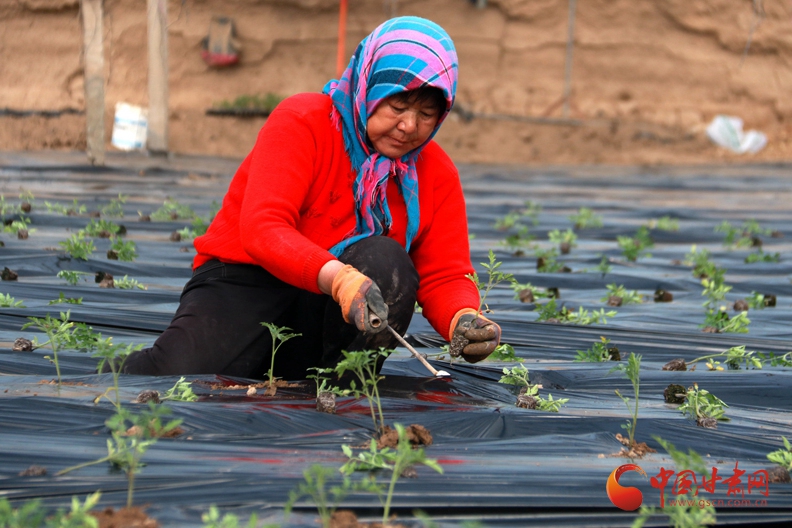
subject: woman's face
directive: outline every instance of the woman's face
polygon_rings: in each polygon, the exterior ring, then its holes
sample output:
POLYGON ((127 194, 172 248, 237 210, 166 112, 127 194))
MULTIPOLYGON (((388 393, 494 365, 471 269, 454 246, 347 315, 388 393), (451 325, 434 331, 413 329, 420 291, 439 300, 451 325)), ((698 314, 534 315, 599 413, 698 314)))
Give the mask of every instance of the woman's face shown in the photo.
POLYGON ((391 96, 380 103, 372 114, 368 117, 367 130, 368 139, 376 150, 381 154, 392 159, 398 159, 412 150, 420 146, 430 137, 436 126, 440 115, 440 110, 436 108, 432 100, 417 101, 413 99, 403 101, 391 96))

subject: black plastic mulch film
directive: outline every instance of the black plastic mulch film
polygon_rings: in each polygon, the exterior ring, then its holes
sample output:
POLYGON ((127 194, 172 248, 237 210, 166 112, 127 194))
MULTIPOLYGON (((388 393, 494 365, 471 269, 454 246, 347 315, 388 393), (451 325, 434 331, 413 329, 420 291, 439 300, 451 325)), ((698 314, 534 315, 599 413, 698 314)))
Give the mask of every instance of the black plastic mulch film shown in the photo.
MULTIPOLYGON (((439 526, 457 526, 474 519, 486 526, 629 526, 636 514, 615 508, 604 489, 610 472, 631 460, 612 456, 622 448, 616 437, 629 414, 614 389, 632 397, 631 383, 607 363, 573 363, 576 354, 606 336, 625 356, 632 352, 643 354, 637 438, 659 451, 634 461, 651 477, 675 464, 652 436, 662 437, 684 451, 695 450, 726 479, 737 464, 743 471, 743 496, 727 494, 726 484, 700 499, 750 500, 750 505, 717 508, 718 524, 792 523, 792 484, 770 483, 767 497, 745 485, 752 472, 770 467, 766 454, 782 446, 781 436, 792 437, 792 370, 782 367, 713 371, 700 364, 694 372, 661 371, 662 365, 673 358, 691 359, 741 345, 758 352, 781 354, 792 351, 792 263, 790 256, 792 181, 785 166, 646 171, 625 169, 525 170, 478 166, 461 168, 470 224, 472 257, 481 278, 490 248, 519 282, 561 291, 558 303, 572 310, 605 308, 606 285, 616 283, 644 294, 644 303, 619 307, 606 324, 583 326, 537 322, 536 304, 522 304, 511 289, 499 284, 486 299, 492 314, 542 393, 570 399, 558 414, 516 408, 517 387, 497 383, 505 364, 490 361, 474 365, 433 360, 433 364, 452 373, 451 381, 434 379, 402 348, 385 363, 381 385, 386 422, 425 425, 435 437, 426 454, 443 465, 444 475, 419 466, 417 478, 398 481, 393 511, 408 524, 414 510, 426 511, 439 526), (727 303, 756 292, 776 294, 776 307, 749 311, 749 334, 703 334, 702 286, 683 262, 692 245, 711 251, 713 261, 726 270, 727 303), (579 245, 559 258, 573 273, 537 273, 533 249, 517 257, 501 242, 517 229, 501 232, 493 224, 511 212, 525 210, 528 199, 542 206, 535 226, 527 216, 520 219, 541 248, 549 249, 548 231, 573 227, 569 216, 586 206, 602 217, 603 227, 576 230, 579 245), (726 401, 729 420, 713 430, 699 427, 662 398, 668 384, 698 385, 726 401), (780 252, 780 262, 745 264, 745 256, 757 249, 728 249, 713 228, 726 219, 737 227, 750 218, 787 238, 762 237, 764 253, 780 252), (678 219, 678 231, 653 230, 651 256, 625 261, 615 239, 666 215, 678 219), (673 303, 651 302, 657 287, 673 293, 673 303), (612 268, 604 276, 597 268, 604 254, 612 268)), ((26 308, 0 308, 0 495, 16 505, 40 497, 51 508, 68 506, 71 497, 102 490, 101 506, 122 506, 126 495, 126 476, 103 463, 57 477, 57 470, 106 456, 107 419, 113 412, 110 403, 92 401, 112 383, 110 375, 95 375, 96 360, 75 350, 58 353, 65 384, 58 396, 47 350, 12 352, 16 337, 47 339, 21 327, 29 318, 71 309, 71 318, 121 342, 150 344, 170 321, 194 254, 191 242, 172 242, 169 234, 190 224, 184 220, 138 222, 138 215, 152 213, 169 197, 207 217, 213 201, 220 202, 236 165, 225 160, 117 158, 110 168, 87 167, 75 155, 41 156, 0 155, 0 191, 12 205, 22 190, 34 194, 29 239, 1 234, 0 266, 18 272, 18 280, 0 282, 0 292, 25 303, 26 308), (75 198, 91 212, 105 206, 120 193, 127 196, 122 222, 140 255, 133 263, 105 259, 110 241, 94 238, 97 250, 86 262, 69 258, 57 244, 88 224, 91 218, 47 212, 44 201, 69 206, 75 198), (148 290, 102 289, 92 279, 97 270, 139 280, 148 290), (90 272, 75 287, 56 277, 60 269, 90 272), (82 305, 47 304, 60 295, 83 298, 82 305), (32 464, 48 468, 45 476, 18 476, 32 464)), ((200 516, 213 504, 245 519, 252 511, 267 522, 283 522, 283 504, 310 464, 338 467, 344 462, 340 444, 360 445, 371 436, 372 427, 366 402, 341 397, 335 416, 315 412, 314 381, 278 390, 278 397, 247 396, 245 390, 213 389, 210 384, 247 382, 211 376, 188 376, 200 401, 169 403, 185 432, 177 438, 161 440, 146 453, 134 499, 164 526, 202 526, 200 516)), ((122 376, 122 399, 130 403, 142 389, 168 390, 178 378, 122 376)), ((408 337, 423 353, 438 353, 443 341, 417 312, 408 337)), ((363 520, 376 520, 382 511, 375 496, 357 493, 343 502, 363 520)), ((659 505, 660 495, 648 479, 634 473, 621 483, 642 489, 645 505, 659 505)), ((287 525, 316 526, 316 515, 311 503, 301 500, 287 525)), ((667 525, 666 517, 655 516, 647 525, 667 525)))

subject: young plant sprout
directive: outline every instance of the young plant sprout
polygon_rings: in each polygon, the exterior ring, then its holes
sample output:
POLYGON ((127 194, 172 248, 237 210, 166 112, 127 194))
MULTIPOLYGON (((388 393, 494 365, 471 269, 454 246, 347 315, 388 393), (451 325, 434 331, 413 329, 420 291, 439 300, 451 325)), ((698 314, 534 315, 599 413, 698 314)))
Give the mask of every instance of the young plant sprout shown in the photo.
POLYGON ((780 253, 766 253, 759 247, 756 252, 748 254, 743 261, 748 264, 755 263, 775 263, 780 262, 780 253))
POLYGON ((539 287, 534 286, 530 283, 521 284, 515 280, 511 280, 511 287, 515 293, 514 299, 529 303, 534 302, 535 299, 552 297, 552 294, 546 290, 542 291, 539 287))
POLYGON ((198 400, 198 396, 193 391, 190 382, 185 381, 185 377, 183 375, 159 400, 164 401, 170 400, 173 401, 192 402, 198 400))
POLYGON ((298 337, 302 335, 301 333, 289 333, 291 329, 287 327, 280 327, 271 323, 265 322, 261 322, 260 324, 268 329, 271 335, 272 343, 271 366, 267 373, 268 377, 268 386, 267 395, 274 396, 277 390, 275 384, 277 379, 274 375, 274 367, 275 357, 278 350, 285 342, 295 337, 298 337))
POLYGON ((529 200, 524 203, 525 207, 521 211, 522 217, 529 218, 534 226, 538 225, 539 221, 538 217, 542 210, 541 204, 529 200))
POLYGON ((614 346, 610 346, 610 340, 601 335, 599 342, 595 342, 589 349, 585 351, 577 350, 577 355, 574 361, 577 362, 596 362, 619 361, 621 358, 618 348, 614 346))
POLYGON ((119 193, 118 198, 116 199, 112 199, 109 204, 101 208, 100 211, 103 216, 112 217, 116 217, 123 218, 124 214, 123 205, 127 202, 128 196, 119 193))
POLYGON ((100 219, 101 220, 92 219, 88 225, 84 229, 85 235, 92 237, 109 238, 117 235, 122 231, 122 227, 111 221, 100 219))
POLYGON ((607 324, 607 317, 614 317, 619 312, 612 310, 607 312, 603 309, 591 311, 586 310, 582 306, 576 311, 570 311, 564 305, 558 310, 556 300, 554 298, 542 305, 538 305, 539 316, 536 322, 549 322, 566 323, 582 325, 601 324, 607 324))
POLYGON ((778 355, 772 352, 764 353, 760 352, 756 355, 764 361, 770 361, 770 365, 774 367, 778 366, 785 367, 792 367, 792 352, 788 352, 782 355, 778 355))
POLYGON ((510 251, 515 256, 521 256, 525 254, 524 250, 530 246, 530 243, 535 237, 529 234, 528 227, 526 226, 520 226, 517 231, 518 232, 509 235, 504 239, 503 243, 510 251))
MULTIPOLYGON (((333 526, 332 519, 334 513, 338 507, 349 494, 359 492, 371 492, 381 496, 384 487, 376 483, 376 479, 372 476, 354 482, 349 475, 345 474, 340 485, 331 486, 328 490, 328 484, 338 473, 337 469, 322 466, 317 463, 303 471, 304 482, 299 483, 297 487, 289 492, 289 498, 284 506, 284 517, 287 521, 295 503, 303 497, 310 497, 317 509, 323 528, 329 528, 333 526)), ((376 445, 374 440, 372 445, 376 445)))
POLYGON ((95 248, 93 240, 85 240, 85 234, 83 231, 79 231, 64 241, 57 243, 73 258, 83 260, 87 260, 92 254, 95 248))
POLYGON ((640 377, 640 367, 642 356, 634 353, 631 353, 625 364, 621 364, 615 367, 611 371, 619 371, 623 373, 626 378, 630 380, 634 393, 634 403, 631 408, 630 399, 622 395, 619 390, 615 390, 615 394, 624 402, 628 410, 631 414, 631 418, 624 424, 621 427, 629 432, 629 447, 632 448, 635 444, 635 433, 638 419, 639 401, 640 377))
POLYGON ((130 240, 124 241, 116 237, 113 241, 110 249, 107 253, 107 258, 109 259, 130 262, 134 261, 137 256, 137 250, 135 242, 130 240))
POLYGON ((443 470, 436 460, 427 458, 423 448, 414 449, 410 443, 404 426, 398 423, 393 424, 397 431, 399 440, 395 450, 387 448, 377 449, 376 440, 372 440, 370 450, 354 454, 348 445, 342 445, 342 449, 348 460, 341 468, 341 472, 346 475, 350 475, 355 471, 368 471, 380 469, 391 471, 391 478, 383 504, 383 512, 382 525, 385 526, 390 516, 390 511, 393 494, 396 484, 403 473, 407 468, 421 464, 429 467, 442 474, 443 470))
POLYGON ((65 297, 64 292, 59 292, 59 296, 58 299, 50 300, 47 305, 61 304, 63 303, 81 305, 83 299, 82 297, 76 298, 65 297))
POLYGON ((600 299, 600 301, 605 302, 612 306, 618 306, 632 304, 639 304, 643 302, 643 296, 635 290, 628 290, 622 285, 617 285, 614 283, 606 286, 608 294, 600 299))
POLYGON ((491 290, 498 284, 502 282, 513 282, 513 275, 499 271, 498 268, 502 265, 502 261, 497 261, 494 253, 491 249, 488 255, 489 261, 486 263, 479 263, 486 269, 488 276, 487 284, 480 283, 478 273, 468 274, 467 278, 474 282, 481 293, 480 304, 478 309, 478 313, 482 313, 482 306, 486 312, 490 311, 488 306, 486 300, 491 290))
POLYGON ((515 227, 520 227, 519 221, 522 215, 520 213, 512 211, 503 217, 497 219, 493 226, 497 230, 501 231, 505 231, 515 227))
MULTIPOLYGON (((226 513, 221 518, 219 509, 215 505, 211 505, 208 512, 206 512, 201 515, 201 519, 204 524, 203 528, 239 528, 239 518, 235 515, 231 513, 226 513)), ((247 528, 257 528, 258 524, 258 519, 255 512, 250 515, 247 525, 247 528)))
POLYGON ((70 207, 59 204, 51 204, 45 201, 44 203, 46 208, 48 212, 52 212, 65 215, 81 215, 87 213, 87 206, 79 204, 77 199, 74 199, 70 207))
POLYGON ((0 499, 0 526, 12 528, 31 528, 43 526, 47 528, 100 528, 97 520, 91 513, 98 503, 102 493, 98 491, 86 497, 85 501, 81 503, 76 496, 72 496, 70 512, 60 509, 53 515, 48 514, 40 499, 36 499, 26 502, 16 509, 12 507, 7 498, 0 499))
POLYGON ((13 297, 9 294, 4 294, 0 293, 0 307, 7 308, 26 308, 22 300, 18 301, 13 297))
POLYGON ((617 236, 617 242, 622 251, 623 256, 628 260, 633 262, 642 257, 651 257, 651 255, 647 250, 655 246, 650 236, 649 229, 645 226, 641 226, 633 237, 625 236, 617 236))
MULTIPOLYGON (((695 484, 687 493, 676 495, 676 504, 666 503, 661 494, 661 508, 642 505, 638 516, 633 523, 632 528, 642 528, 651 517, 660 514, 668 516, 668 525, 677 528, 697 528, 716 524, 716 509, 711 503, 703 504, 697 501, 695 484), (681 506, 685 503, 689 506, 681 506)), ((674 445, 657 436, 652 437, 665 449, 674 461, 677 475, 689 470, 706 481, 710 481, 712 477, 701 455, 689 448, 687 455, 676 449, 674 445)))
POLYGON ((726 294, 733 288, 725 284, 724 279, 725 270, 716 267, 711 277, 702 279, 701 284, 705 287, 701 294, 708 299, 702 304, 705 308, 705 320, 701 327, 717 332, 747 333, 750 320, 745 311, 733 317, 729 317, 723 304, 726 294))
POLYGON ((557 261, 558 253, 558 249, 554 247, 546 250, 536 248, 535 253, 537 260, 537 271, 541 273, 555 273, 569 270, 565 266, 557 261))
POLYGON ((657 220, 650 220, 648 226, 651 229, 656 229, 662 231, 674 231, 674 232, 679 230, 679 225, 678 220, 667 215, 657 220))
POLYGON ((788 439, 782 436, 784 447, 784 449, 780 449, 772 452, 767 455, 768 460, 780 466, 790 472, 792 472, 792 445, 788 439))
POLYGON ((80 276, 90 275, 90 273, 76 271, 66 270, 61 270, 55 275, 59 278, 66 280, 69 285, 75 285, 79 282, 80 276))
POLYGON ((53 352, 53 357, 45 356, 45 359, 51 359, 55 365, 56 369, 58 391, 61 387, 61 376, 58 358, 58 352, 64 344, 68 343, 70 334, 70 329, 74 326, 73 322, 69 321, 70 311, 60 313, 60 319, 53 318, 48 313, 45 318, 32 317, 28 317, 30 322, 24 324, 21 328, 23 330, 32 327, 45 333, 48 337, 48 341, 42 344, 34 343, 34 347, 38 348, 49 344, 53 352))
POLYGON ((515 362, 520 363, 524 362, 524 359, 517 357, 513 346, 507 343, 503 343, 497 346, 487 359, 488 361, 507 362, 515 362))
POLYGON ((356 397, 365 396, 368 401, 375 432, 375 436, 379 436, 384 430, 384 420, 377 382, 385 378, 377 373, 377 368, 380 358, 387 357, 388 353, 384 348, 378 350, 342 351, 343 359, 335 366, 335 371, 338 376, 342 376, 347 372, 353 373, 361 385, 359 389, 354 379, 350 383, 350 393, 356 397))
POLYGON ((573 222, 576 229, 598 228, 603 226, 602 217, 589 208, 581 207, 577 213, 569 216, 569 220, 573 222))
POLYGON ((197 235, 194 230, 189 227, 185 227, 176 231, 179 235, 181 241, 188 241, 194 239, 197 235))
POLYGON ((548 237, 551 242, 558 245, 559 251, 563 254, 568 254, 572 248, 577 247, 577 236, 571 228, 563 232, 557 229, 548 232, 548 237))
POLYGON ((114 285, 120 289, 136 289, 145 290, 148 288, 135 279, 131 278, 124 274, 124 277, 119 279, 114 279, 114 285))
POLYGON ((550 393, 546 400, 538 393, 540 386, 531 384, 529 378, 529 372, 523 365, 519 365, 512 368, 503 368, 503 374, 500 379, 499 383, 514 385, 521 387, 520 397, 518 397, 517 405, 523 407, 536 409, 551 412, 559 412, 561 406, 568 402, 569 398, 562 398, 555 400, 550 393))
POLYGON ((125 362, 130 353, 143 349, 143 344, 134 345, 132 344, 125 345, 119 344, 114 344, 111 337, 102 340, 100 334, 96 341, 96 352, 91 356, 100 360, 97 365, 97 372, 103 372, 105 365, 109 367, 113 380, 113 386, 109 388, 101 395, 94 399, 94 403, 98 403, 102 397, 108 398, 117 409, 121 407, 119 387, 119 377, 125 362), (112 390, 114 394, 114 399, 110 399, 108 394, 112 390))
POLYGON ((750 296, 745 300, 750 308, 756 310, 762 310, 768 306, 768 302, 765 295, 754 291, 752 291, 750 296))
POLYGON ((610 265, 608 257, 604 255, 602 255, 600 262, 596 268, 601 274, 603 278, 612 271, 612 266, 610 265))
POLYGON ((191 219, 195 217, 195 213, 189 206, 181 204, 171 198, 167 198, 161 207, 150 215, 151 220, 156 221, 165 221, 183 219, 191 219))
POLYGON ((19 220, 15 220, 8 225, 3 226, 4 231, 19 237, 20 238, 26 238, 27 235, 36 231, 35 229, 29 229, 30 219, 26 217, 23 217, 19 220))
POLYGON ((725 416, 724 407, 729 407, 724 402, 709 392, 699 388, 697 383, 692 387, 688 388, 685 402, 679 406, 679 410, 683 415, 687 415, 696 421, 699 426, 710 428, 716 428, 718 420, 725 421, 730 419, 725 416))
POLYGON ((692 272, 694 277, 701 279, 705 279, 718 276, 722 277, 725 271, 720 268, 711 260, 711 256, 709 251, 705 249, 698 250, 696 245, 693 245, 690 252, 685 257, 685 264, 693 266, 692 272))
POLYGON ((740 369, 741 365, 746 369, 750 368, 761 369, 763 364, 762 360, 755 351, 746 352, 745 345, 732 347, 720 353, 705 355, 688 362, 687 365, 694 364, 700 361, 705 361, 709 371, 723 370, 716 358, 724 358, 724 361, 729 368, 735 370, 740 369))

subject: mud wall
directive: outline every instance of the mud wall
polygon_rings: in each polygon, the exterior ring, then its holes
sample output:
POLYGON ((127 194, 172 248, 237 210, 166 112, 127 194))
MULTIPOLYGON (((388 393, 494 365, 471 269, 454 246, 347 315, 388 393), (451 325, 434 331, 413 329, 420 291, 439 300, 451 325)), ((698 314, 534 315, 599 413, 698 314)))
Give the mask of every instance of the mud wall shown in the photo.
MULTIPOLYGON (((719 112, 743 117, 748 127, 767 132, 771 143, 758 159, 789 159, 792 140, 792 0, 582 0, 577 3, 570 117, 596 121, 584 127, 543 126, 516 121, 451 120, 437 138, 461 161, 613 162, 694 161, 724 156, 703 139, 703 128, 719 112)), ((173 0, 169 2, 170 94, 170 148, 176 152, 244 156, 264 120, 208 117, 203 113, 216 102, 241 95, 274 92, 285 94, 319 90, 335 73, 338 0, 173 0), (227 70, 207 67, 199 56, 212 15, 232 16, 243 48, 240 64, 227 70)), ((503 114, 515 117, 560 117, 568 23, 568 0, 489 0, 484 10, 467 0, 350 0, 346 54, 375 26, 394 14, 425 16, 444 26, 457 43, 460 60, 459 102, 462 107, 483 114, 503 114)), ((21 110, 83 109, 79 0, 0 0, 0 107, 21 110)), ((106 61, 107 138, 109 142, 114 104, 119 101, 147 105, 146 0, 106 0, 103 38, 106 61)), ((0 150, 83 146, 84 116, 69 115, 56 118, 0 116, 0 150)))

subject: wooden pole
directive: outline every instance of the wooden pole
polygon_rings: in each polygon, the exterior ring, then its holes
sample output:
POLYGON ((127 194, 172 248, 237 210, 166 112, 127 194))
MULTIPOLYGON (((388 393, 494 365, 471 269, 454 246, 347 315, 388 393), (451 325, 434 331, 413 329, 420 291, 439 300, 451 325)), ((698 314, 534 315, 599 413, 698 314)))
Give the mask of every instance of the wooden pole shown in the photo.
POLYGON ((167 21, 167 0, 147 0, 148 36, 148 81, 149 103, 147 141, 148 150, 155 153, 166 153, 168 148, 168 58, 167 21))
POLYGON ((104 81, 103 32, 103 17, 102 0, 82 0, 81 7, 83 30, 84 89, 85 89, 87 157, 93 165, 104 165, 105 159, 105 129, 104 116, 105 104, 104 81))
POLYGON ((576 0, 569 0, 568 27, 568 31, 566 51, 565 67, 563 104, 563 117, 568 119, 570 109, 571 87, 572 66, 573 60, 574 38, 575 19, 576 9, 576 0))
POLYGON ((345 60, 346 25, 348 5, 348 0, 340 0, 338 32, 337 54, 336 73, 337 78, 340 79, 346 67, 345 60))

